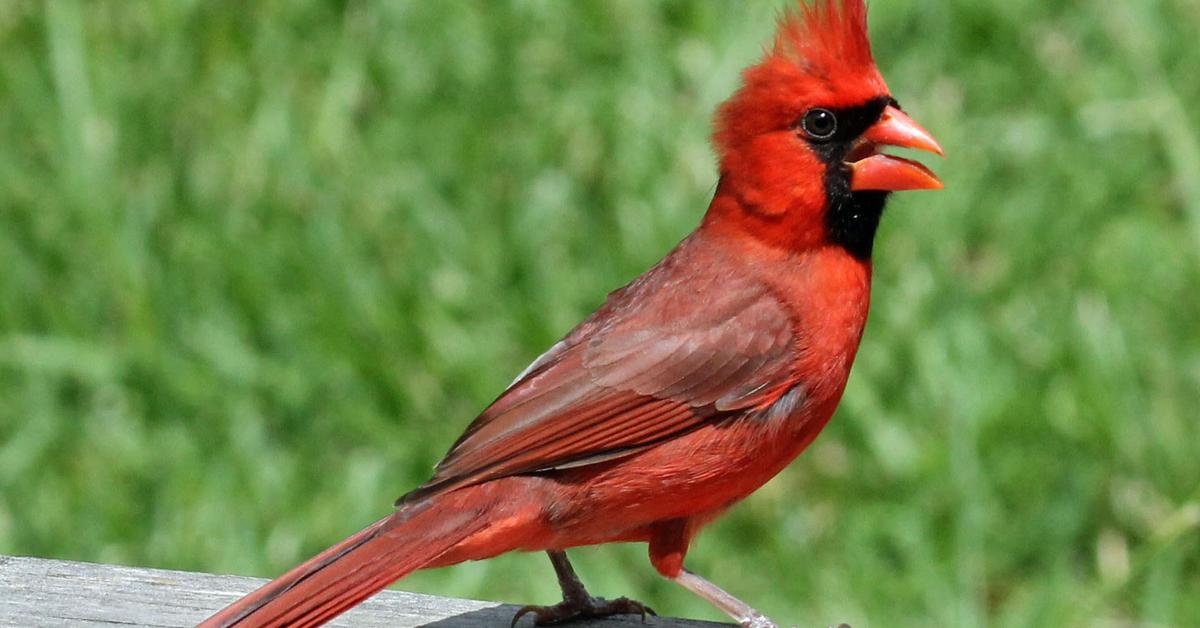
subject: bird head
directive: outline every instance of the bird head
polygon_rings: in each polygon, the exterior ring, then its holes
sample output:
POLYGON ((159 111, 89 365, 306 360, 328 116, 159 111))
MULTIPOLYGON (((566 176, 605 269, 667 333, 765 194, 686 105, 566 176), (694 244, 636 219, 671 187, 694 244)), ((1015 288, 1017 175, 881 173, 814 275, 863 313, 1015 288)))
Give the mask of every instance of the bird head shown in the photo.
POLYGON ((715 204, 712 213, 733 220, 760 237, 793 249, 837 243, 859 258, 869 258, 876 228, 889 192, 942 187, 936 176, 920 163, 881 152, 884 147, 893 146, 943 153, 935 138, 903 112, 884 81, 872 57, 863 0, 815 0, 783 15, 774 41, 760 62, 744 71, 742 87, 717 110, 714 138, 722 177, 719 190, 737 202, 715 204))

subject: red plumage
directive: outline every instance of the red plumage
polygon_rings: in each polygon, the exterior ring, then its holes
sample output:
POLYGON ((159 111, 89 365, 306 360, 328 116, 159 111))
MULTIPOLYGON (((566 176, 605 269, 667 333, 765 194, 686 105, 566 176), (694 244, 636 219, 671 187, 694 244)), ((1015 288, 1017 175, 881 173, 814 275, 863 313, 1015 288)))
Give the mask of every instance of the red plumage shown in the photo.
POLYGON ((652 563, 659 572, 709 600, 748 626, 774 626, 756 611, 682 567, 687 545, 700 528, 778 473, 818 435, 841 398, 866 320, 870 289, 870 245, 888 190, 938 188, 938 180, 921 165, 879 153, 880 146, 897 145, 941 152, 931 137, 898 109, 872 60, 862 0, 819 0, 783 17, 774 43, 761 63, 745 71, 743 86, 718 110, 715 137, 722 177, 701 226, 652 269, 620 290, 531 366, 467 428, 424 485, 397 501, 397 511, 205 621, 206 626, 304 625, 323 622, 413 570, 484 558, 512 550, 548 550, 563 585, 565 602, 554 607, 527 609, 541 621, 642 610, 636 602, 591 599, 575 577, 561 550, 582 545, 621 541, 647 541, 652 563))

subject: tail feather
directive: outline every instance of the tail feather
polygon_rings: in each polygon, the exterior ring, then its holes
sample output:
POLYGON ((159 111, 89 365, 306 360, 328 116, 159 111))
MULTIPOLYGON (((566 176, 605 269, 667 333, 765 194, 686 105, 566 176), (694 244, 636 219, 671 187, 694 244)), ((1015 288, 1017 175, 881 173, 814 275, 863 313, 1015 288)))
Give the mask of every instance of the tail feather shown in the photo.
POLYGON ((323 552, 220 611, 200 624, 200 628, 237 627, 314 626, 324 623, 404 576, 433 562, 464 539, 488 526, 488 522, 477 509, 443 508, 436 498, 406 505, 390 516, 380 520, 323 552))

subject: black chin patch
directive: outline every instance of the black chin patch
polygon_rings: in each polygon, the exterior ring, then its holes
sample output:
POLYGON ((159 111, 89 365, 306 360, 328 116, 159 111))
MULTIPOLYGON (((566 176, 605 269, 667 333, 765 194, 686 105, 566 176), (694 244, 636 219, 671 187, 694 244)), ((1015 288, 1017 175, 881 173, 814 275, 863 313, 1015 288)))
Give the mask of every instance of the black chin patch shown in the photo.
MULTIPOLYGON (((829 204, 826 215, 826 223, 830 241, 843 247, 853 256, 864 261, 871 258, 875 236, 889 193, 884 191, 867 191, 851 192, 847 190, 845 194, 829 195, 829 204)), ((827 193, 830 187, 827 180, 827 193)))
POLYGON ((825 219, 829 241, 843 247, 853 256, 862 260, 870 260, 875 236, 889 193, 881 191, 865 191, 855 192, 850 189, 850 171, 844 164, 845 159, 860 136, 879 119, 886 107, 895 101, 886 95, 858 106, 831 110, 838 120, 838 130, 834 136, 825 141, 809 140, 811 147, 825 165, 826 169, 824 180, 827 201, 825 219))

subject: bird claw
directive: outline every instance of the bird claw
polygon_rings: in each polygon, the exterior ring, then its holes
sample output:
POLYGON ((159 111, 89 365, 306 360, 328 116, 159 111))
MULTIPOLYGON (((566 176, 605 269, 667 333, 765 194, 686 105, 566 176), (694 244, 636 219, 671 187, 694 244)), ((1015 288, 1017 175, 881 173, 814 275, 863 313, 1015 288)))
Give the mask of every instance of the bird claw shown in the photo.
POLYGON ((552 625, 583 618, 600 618, 618 614, 639 614, 644 623, 647 615, 656 616, 657 614, 652 608, 640 602, 624 597, 609 600, 602 598, 588 596, 578 599, 566 599, 559 603, 551 606, 527 605, 518 610, 513 619, 510 628, 515 627, 519 620, 528 613, 534 615, 534 622, 536 626, 552 625))
POLYGON ((752 614, 739 620, 739 625, 743 628, 778 628, 778 625, 761 613, 754 611, 752 614))

